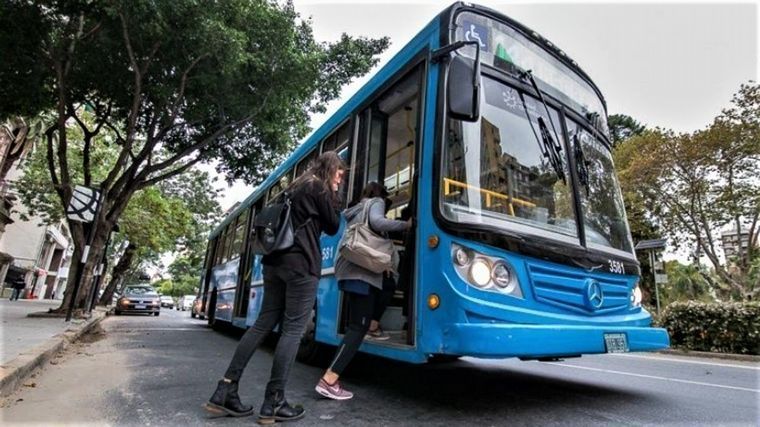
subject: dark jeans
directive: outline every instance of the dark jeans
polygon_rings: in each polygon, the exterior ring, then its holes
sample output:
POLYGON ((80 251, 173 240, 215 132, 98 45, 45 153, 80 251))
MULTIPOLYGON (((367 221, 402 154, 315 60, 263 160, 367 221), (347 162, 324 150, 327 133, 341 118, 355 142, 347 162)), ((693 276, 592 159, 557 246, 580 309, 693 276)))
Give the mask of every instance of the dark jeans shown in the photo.
POLYGON ((12 291, 10 298, 11 301, 16 300, 18 300, 19 297, 21 292, 21 289, 15 288, 13 288, 12 291))
POLYGON ((344 292, 348 300, 349 321, 347 330, 333 360, 328 369, 340 375, 345 369, 353 358, 358 350, 370 326, 370 322, 376 306, 376 300, 380 297, 381 291, 371 285, 369 295, 364 295, 351 292, 344 292))
POLYGON ((260 313, 254 324, 244 334, 225 374, 225 378, 238 382, 248 362, 262 341, 281 319, 280 331, 281 335, 275 350, 269 382, 266 389, 268 392, 280 390, 284 390, 303 334, 313 309, 318 282, 318 278, 292 268, 286 265, 278 266, 265 265, 263 273, 264 277, 264 295, 260 313))
POLYGON ((375 300, 373 312, 371 320, 379 322, 391 300, 396 289, 396 280, 391 276, 389 277, 384 277, 382 284, 383 288, 375 300))

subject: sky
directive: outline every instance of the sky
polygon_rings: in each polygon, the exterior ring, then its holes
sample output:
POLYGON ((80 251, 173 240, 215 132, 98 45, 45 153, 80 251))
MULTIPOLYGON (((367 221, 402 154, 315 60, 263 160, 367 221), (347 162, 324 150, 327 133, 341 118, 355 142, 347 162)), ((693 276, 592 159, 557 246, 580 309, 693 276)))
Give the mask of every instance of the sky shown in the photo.
MULTIPOLYGON (((574 59, 599 87, 607 102, 609 114, 624 113, 650 127, 658 126, 681 132, 692 132, 706 127, 722 109, 729 106, 731 98, 742 83, 758 79, 758 24, 760 9, 758 1, 726 3, 673 1, 666 4, 651 2, 603 2, 588 0, 584 3, 556 0, 551 2, 481 1, 475 2, 502 12, 532 29, 551 41, 574 59)), ((330 103, 327 113, 313 117, 311 124, 315 130, 437 14, 449 5, 451 1, 407 1, 383 2, 294 0, 295 8, 304 18, 311 17, 315 38, 320 41, 335 41, 345 32, 352 36, 389 37, 391 44, 373 71, 344 88, 341 98, 330 103)), ((254 188, 239 182, 229 186, 220 178, 217 184, 222 190, 222 207, 226 209, 247 197, 254 188)))

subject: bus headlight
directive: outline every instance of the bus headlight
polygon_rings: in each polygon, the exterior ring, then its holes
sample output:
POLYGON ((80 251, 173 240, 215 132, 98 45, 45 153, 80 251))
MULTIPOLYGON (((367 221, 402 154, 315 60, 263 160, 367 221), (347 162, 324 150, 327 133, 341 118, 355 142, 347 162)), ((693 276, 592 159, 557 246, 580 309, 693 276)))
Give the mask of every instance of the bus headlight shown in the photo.
POLYGON ((454 259, 457 264, 461 266, 465 266, 470 262, 470 258, 466 250, 460 247, 457 247, 454 251, 454 259))
POLYGON ((637 283, 634 288, 631 294, 631 303, 632 307, 639 307, 641 306, 642 298, 642 293, 638 283, 637 283))
POLYGON ((453 244, 451 253, 453 266, 458 275, 467 285, 472 286, 480 290, 501 293, 516 297, 524 298, 519 283, 518 278, 512 266, 508 260, 483 254, 457 244, 453 244))
POLYGON ((511 274, 508 267, 504 263, 498 262, 493 266, 492 272, 492 277, 493 281, 498 287, 502 288, 506 288, 510 286, 511 282, 511 274))
POLYGON ((475 285, 480 287, 484 287, 489 284, 491 277, 491 270, 489 264, 485 260, 481 259, 476 259, 472 264, 470 271, 470 276, 472 280, 475 285))

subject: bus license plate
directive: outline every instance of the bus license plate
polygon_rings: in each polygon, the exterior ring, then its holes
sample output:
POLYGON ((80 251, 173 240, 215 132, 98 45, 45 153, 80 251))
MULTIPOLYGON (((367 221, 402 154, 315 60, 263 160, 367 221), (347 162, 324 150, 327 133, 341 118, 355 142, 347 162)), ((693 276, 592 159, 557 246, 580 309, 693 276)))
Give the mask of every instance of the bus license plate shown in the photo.
POLYGON ((629 351, 627 343, 626 335, 619 333, 611 333, 609 334, 604 334, 604 339, 607 353, 624 353, 629 351))
POLYGON ((144 305, 135 305, 135 309, 144 309, 147 307, 144 305))

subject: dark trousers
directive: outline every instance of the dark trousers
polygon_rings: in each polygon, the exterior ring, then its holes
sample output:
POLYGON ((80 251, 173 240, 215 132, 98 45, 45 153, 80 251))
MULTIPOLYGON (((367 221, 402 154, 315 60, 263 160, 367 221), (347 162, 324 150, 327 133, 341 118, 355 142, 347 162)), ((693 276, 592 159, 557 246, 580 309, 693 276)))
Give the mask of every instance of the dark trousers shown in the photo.
POLYGON ((288 266, 264 266, 264 279, 264 295, 260 314, 254 324, 244 334, 225 374, 225 378, 238 382, 248 362, 262 341, 281 320, 280 330, 281 335, 274 354, 269 383, 266 388, 267 392, 284 390, 303 334, 313 310, 318 282, 318 278, 296 270, 288 266))
POLYGON ((19 297, 22 289, 17 288, 13 288, 12 291, 10 298, 11 301, 16 300, 18 300, 19 297))
POLYGON ((375 299, 373 313, 371 319, 379 322, 391 300, 396 289, 396 282, 392 275, 388 277, 384 277, 382 282, 383 288, 382 290, 375 299))
POLYGON ((343 338, 340 344, 333 360, 329 367, 330 370, 340 375, 345 369, 353 358, 358 350, 370 325, 376 305, 376 300, 380 297, 381 291, 374 287, 370 286, 370 291, 368 295, 364 295, 351 292, 345 292, 348 302, 349 321, 346 333, 343 338))

